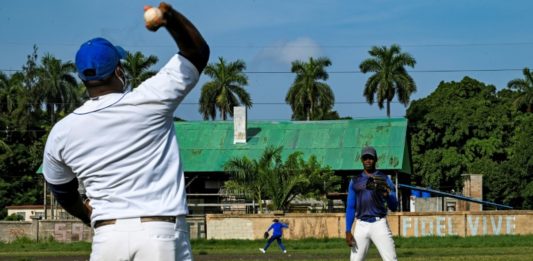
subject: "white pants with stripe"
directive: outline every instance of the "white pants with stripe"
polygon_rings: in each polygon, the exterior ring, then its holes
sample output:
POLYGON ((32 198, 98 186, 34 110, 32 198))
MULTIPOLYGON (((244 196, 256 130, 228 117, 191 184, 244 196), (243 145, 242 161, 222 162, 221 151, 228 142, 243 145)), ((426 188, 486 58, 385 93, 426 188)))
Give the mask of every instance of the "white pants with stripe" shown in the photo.
POLYGON ((117 219, 115 224, 101 226, 95 230, 92 244, 91 261, 180 261, 192 261, 192 253, 189 238, 188 229, 188 225, 184 216, 179 216, 175 223, 158 221, 154 222, 141 222, 139 218, 117 219))
POLYGON ((392 237, 392 233, 385 218, 381 218, 373 223, 357 220, 354 230, 355 230, 354 236, 357 246, 351 247, 350 261, 360 261, 365 260, 371 241, 373 242, 380 254, 382 260, 389 261, 393 261, 397 260, 394 242, 392 237))

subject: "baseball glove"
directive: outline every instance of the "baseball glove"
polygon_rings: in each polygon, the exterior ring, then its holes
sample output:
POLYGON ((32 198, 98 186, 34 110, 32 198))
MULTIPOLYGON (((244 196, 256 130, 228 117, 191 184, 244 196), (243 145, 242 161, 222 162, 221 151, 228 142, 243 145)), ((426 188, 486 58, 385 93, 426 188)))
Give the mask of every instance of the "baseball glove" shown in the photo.
POLYGON ((263 239, 268 239, 269 237, 269 233, 267 232, 265 232, 263 236, 265 238, 263 239))
POLYGON ((386 178, 386 176, 380 175, 375 175, 373 176, 368 178, 366 185, 366 188, 370 190, 374 190, 382 192, 387 192, 389 191, 389 187, 386 178))

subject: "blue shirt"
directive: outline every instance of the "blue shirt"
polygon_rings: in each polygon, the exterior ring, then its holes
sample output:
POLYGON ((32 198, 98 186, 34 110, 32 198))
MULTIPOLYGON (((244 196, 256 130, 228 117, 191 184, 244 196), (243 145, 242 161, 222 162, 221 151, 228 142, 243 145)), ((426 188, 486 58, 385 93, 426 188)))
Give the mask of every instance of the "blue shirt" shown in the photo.
POLYGON ((378 171, 373 174, 375 176, 380 175, 386 178, 388 185, 391 190, 387 198, 383 194, 373 190, 366 189, 366 184, 369 177, 364 171, 351 179, 348 189, 348 193, 346 211, 346 232, 350 232, 355 218, 363 220, 376 217, 385 217, 387 213, 387 207, 393 211, 396 211, 398 202, 397 202, 395 189, 394 185, 389 177, 378 171))
POLYGON ((268 228, 267 232, 271 230, 273 230, 273 232, 272 236, 282 236, 283 232, 283 228, 288 228, 288 225, 285 224, 280 222, 275 222, 268 228))

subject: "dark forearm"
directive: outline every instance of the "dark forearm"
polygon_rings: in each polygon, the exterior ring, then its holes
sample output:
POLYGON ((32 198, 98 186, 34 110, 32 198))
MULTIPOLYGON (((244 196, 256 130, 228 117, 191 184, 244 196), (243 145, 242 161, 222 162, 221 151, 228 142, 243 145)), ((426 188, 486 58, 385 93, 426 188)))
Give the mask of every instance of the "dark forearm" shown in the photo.
POLYGON ((62 205, 65 210, 72 215, 78 218, 84 223, 88 225, 90 225, 90 217, 86 210, 82 200, 80 196, 78 194, 77 200, 74 201, 73 204, 64 206, 62 205))
POLYGON ((77 179, 73 179, 73 180, 67 183, 57 185, 49 184, 50 189, 54 195, 59 204, 70 214, 80 219, 83 223, 88 224, 90 223, 90 214, 84 206, 83 200, 77 190, 78 188, 78 183, 77 179))
POLYGON ((163 11, 164 17, 166 21, 165 27, 176 42, 179 49, 179 53, 193 63, 200 73, 204 69, 207 64, 209 58, 210 50, 208 45, 196 27, 184 16, 169 5, 162 3, 159 8, 163 11))

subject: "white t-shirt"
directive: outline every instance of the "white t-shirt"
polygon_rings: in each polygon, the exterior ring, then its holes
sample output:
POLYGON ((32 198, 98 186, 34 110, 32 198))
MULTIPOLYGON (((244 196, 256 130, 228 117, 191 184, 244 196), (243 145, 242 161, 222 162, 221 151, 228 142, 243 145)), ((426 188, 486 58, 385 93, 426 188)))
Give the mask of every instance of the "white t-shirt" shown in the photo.
POLYGON ((64 184, 77 177, 84 186, 93 208, 91 221, 147 216, 171 216, 184 215, 188 213, 183 171, 173 121, 173 113, 185 96, 196 84, 199 78, 199 72, 191 62, 179 55, 175 55, 157 74, 144 82, 137 88, 130 92, 108 94, 88 101, 56 124, 49 135, 45 148, 43 166, 44 177, 50 184, 64 184))

